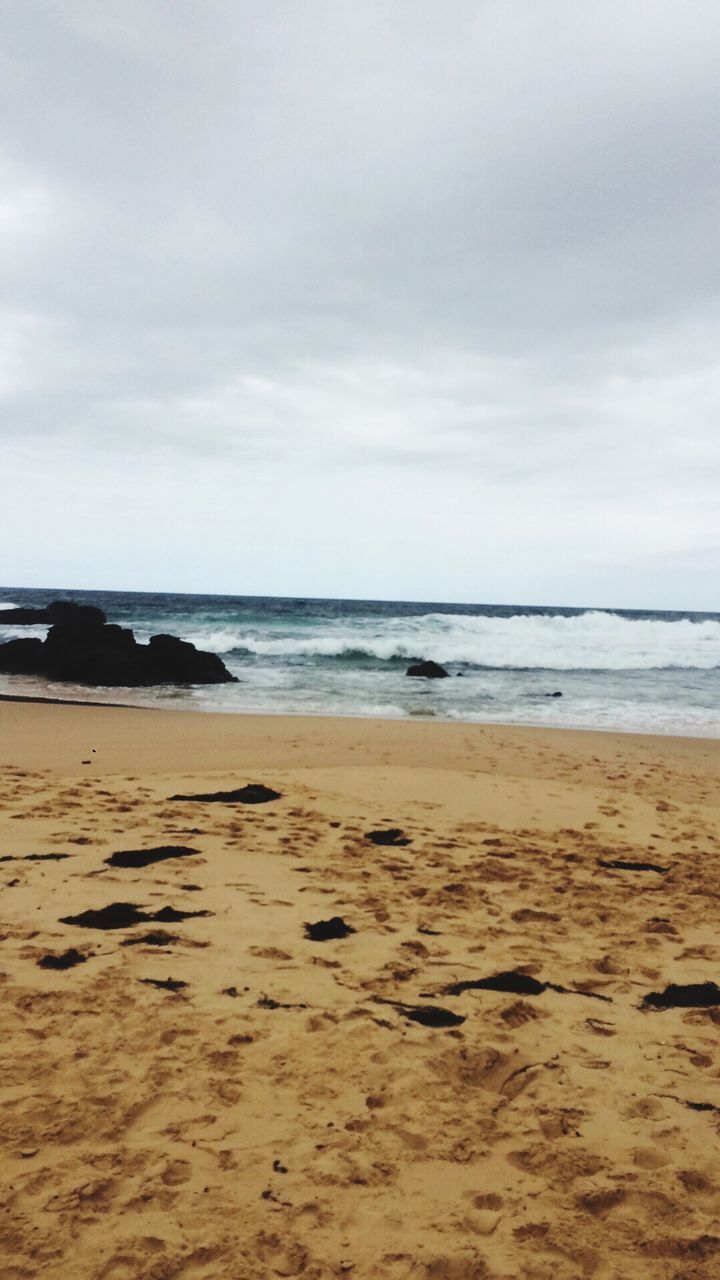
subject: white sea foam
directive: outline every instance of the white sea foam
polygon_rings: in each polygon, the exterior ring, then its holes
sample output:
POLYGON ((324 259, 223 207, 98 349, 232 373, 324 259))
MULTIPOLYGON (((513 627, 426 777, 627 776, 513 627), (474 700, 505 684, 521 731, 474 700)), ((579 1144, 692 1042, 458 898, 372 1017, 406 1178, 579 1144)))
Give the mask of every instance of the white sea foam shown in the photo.
POLYGON ((327 658, 357 655, 382 660, 430 657, 442 663, 456 663, 496 669, 573 671, 613 670, 708 669, 720 666, 720 621, 629 619, 601 611, 589 611, 574 617, 554 614, 495 617, 437 613, 379 620, 366 618, 318 621, 285 634, 239 627, 195 629, 186 636, 200 647, 224 654, 240 651, 267 658, 327 658))
POLYGON ((14 602, 8 602, 0 601, 0 610, 12 610, 18 607, 14 602))
POLYGON ((44 638, 47 633, 48 628, 43 625, 11 625, 8 615, 8 621, 0 623, 0 643, 13 639, 17 639, 44 638))

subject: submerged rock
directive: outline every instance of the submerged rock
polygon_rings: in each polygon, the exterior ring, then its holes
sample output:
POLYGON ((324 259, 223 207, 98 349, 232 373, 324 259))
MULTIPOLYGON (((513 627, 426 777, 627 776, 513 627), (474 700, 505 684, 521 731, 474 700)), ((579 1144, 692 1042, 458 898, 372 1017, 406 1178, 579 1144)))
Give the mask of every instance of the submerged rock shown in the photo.
POLYGON ((445 678, 449 676, 449 672, 444 669, 440 664, 430 660, 417 664, 412 665, 406 670, 406 675, 411 677, 432 679, 445 678))

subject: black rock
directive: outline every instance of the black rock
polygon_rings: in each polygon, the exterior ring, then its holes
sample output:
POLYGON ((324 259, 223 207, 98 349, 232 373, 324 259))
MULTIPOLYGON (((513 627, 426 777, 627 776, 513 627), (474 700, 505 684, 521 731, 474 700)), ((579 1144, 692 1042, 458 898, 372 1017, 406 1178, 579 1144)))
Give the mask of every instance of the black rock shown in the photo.
POLYGON ((42 662, 43 648, 43 642, 38 639, 15 639, 6 642, 0 646, 0 671, 10 674, 29 675, 37 673, 42 662))
POLYGON ((412 665, 406 671, 407 676, 431 679, 445 678, 450 675, 442 666, 433 661, 425 661, 421 663, 412 665))
POLYGON ((43 611, 22 611, 27 623, 47 622, 51 624, 45 641, 33 639, 9 641, 0 646, 0 671, 12 674, 36 674, 51 679, 95 686, 126 687, 144 687, 166 684, 201 684, 231 682, 235 680, 217 655, 198 650, 190 643, 167 635, 154 636, 147 645, 137 643, 131 630, 107 623, 101 610, 68 602, 56 602, 43 611))
POLYGON ((236 677, 231 676, 218 655, 196 649, 193 644, 168 635, 161 634, 150 638, 148 649, 149 653, 146 662, 149 678, 146 682, 151 684, 170 683, 219 683, 236 681, 236 677))
POLYGON ((78 604, 71 601, 56 601, 44 608, 19 607, 7 612, 6 616, 11 625, 52 625, 56 623, 71 623, 102 624, 107 620, 102 610, 94 606, 78 604))
POLYGON ((562 691, 555 691, 550 693, 545 693, 544 696, 550 698, 558 698, 563 696, 562 691))

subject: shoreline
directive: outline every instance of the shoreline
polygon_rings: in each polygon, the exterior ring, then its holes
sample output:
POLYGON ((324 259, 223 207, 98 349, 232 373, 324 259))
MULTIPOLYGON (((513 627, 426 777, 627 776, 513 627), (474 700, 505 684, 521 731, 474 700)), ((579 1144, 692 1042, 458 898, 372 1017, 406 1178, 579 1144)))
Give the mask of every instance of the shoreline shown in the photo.
POLYGON ((609 760, 622 750, 649 754, 657 759, 716 758, 720 777, 720 739, 595 729, 496 724, 412 717, 394 718, 213 712, 104 703, 14 698, 0 700, 0 764, 30 765, 50 758, 46 738, 56 735, 61 748, 50 768, 60 759, 64 768, 93 747, 99 758, 91 763, 117 771, 131 765, 134 752, 145 767, 190 770, 222 769, 226 760, 249 765, 256 756, 270 761, 276 752, 298 764, 301 758, 342 765, 374 765, 380 740, 384 758, 411 767, 420 764, 448 769, 459 768, 466 751, 477 750, 479 767, 491 751, 576 752, 583 758, 592 759, 592 751, 609 760))
POLYGON ((386 717, 337 713, 298 711, 264 711, 260 712, 233 710, 221 711, 212 708, 131 703, 101 702, 90 700, 0 693, 0 703, 82 707, 149 712, 159 714, 183 715, 248 720, 298 720, 359 723, 452 726, 503 731, 526 731, 553 734, 593 734, 665 741, 720 742, 720 733, 706 734, 677 733, 661 731, 655 732, 621 728, 605 728, 571 724, 559 726, 521 722, 508 722, 469 720, 438 716, 434 714, 391 716, 386 717))

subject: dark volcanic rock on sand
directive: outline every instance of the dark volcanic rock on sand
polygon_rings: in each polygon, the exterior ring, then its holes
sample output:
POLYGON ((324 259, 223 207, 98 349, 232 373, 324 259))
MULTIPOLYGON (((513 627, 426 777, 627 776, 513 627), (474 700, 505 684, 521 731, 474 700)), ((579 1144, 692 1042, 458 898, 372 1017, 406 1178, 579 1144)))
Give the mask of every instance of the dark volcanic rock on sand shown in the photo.
POLYGON ((35 674, 51 679, 95 686, 133 687, 169 684, 202 684, 230 682, 235 680, 217 655, 198 650, 191 643, 166 635, 153 636, 147 645, 138 643, 131 630, 107 623, 101 610, 58 601, 46 610, 23 610, 24 618, 20 621, 52 623, 46 639, 16 639, 0 645, 0 672, 15 674, 35 674))

